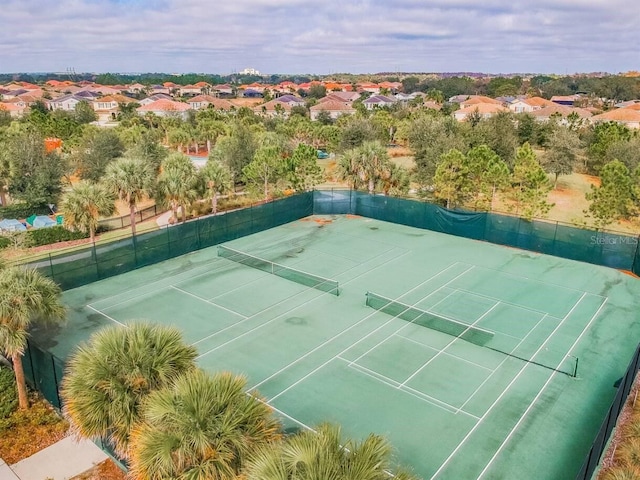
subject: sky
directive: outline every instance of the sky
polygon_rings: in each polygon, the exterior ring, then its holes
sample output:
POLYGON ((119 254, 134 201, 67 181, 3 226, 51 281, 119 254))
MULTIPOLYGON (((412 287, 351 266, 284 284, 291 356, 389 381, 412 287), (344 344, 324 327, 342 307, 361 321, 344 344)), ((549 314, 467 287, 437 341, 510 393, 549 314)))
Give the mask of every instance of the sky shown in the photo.
POLYGON ((604 72, 616 73, 640 69, 640 0, 212 0, 1 0, 0 5, 0 73, 29 72, 122 72, 209 73, 228 74, 252 67, 265 74, 305 74, 415 72, 555 73, 604 72))

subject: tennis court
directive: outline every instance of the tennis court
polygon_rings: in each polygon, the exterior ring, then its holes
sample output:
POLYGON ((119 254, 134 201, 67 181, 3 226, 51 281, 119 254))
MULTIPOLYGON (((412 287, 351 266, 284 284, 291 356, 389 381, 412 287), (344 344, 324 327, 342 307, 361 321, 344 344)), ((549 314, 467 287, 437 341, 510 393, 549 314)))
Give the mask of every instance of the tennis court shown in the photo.
POLYGON ((615 391, 614 384, 626 367, 640 328, 635 318, 640 290, 636 280, 609 269, 350 215, 309 217, 275 228, 65 292, 63 297, 70 310, 70 321, 58 331, 33 336, 54 338, 42 346, 65 359, 77 344, 103 325, 125 325, 139 318, 182 328, 186 341, 199 348, 198 364, 210 371, 225 369, 244 374, 284 421, 288 429, 308 428, 325 421, 339 422, 348 436, 363 437, 374 431, 390 438, 400 460, 423 478, 465 479, 472 478, 565 479, 575 477, 615 391))

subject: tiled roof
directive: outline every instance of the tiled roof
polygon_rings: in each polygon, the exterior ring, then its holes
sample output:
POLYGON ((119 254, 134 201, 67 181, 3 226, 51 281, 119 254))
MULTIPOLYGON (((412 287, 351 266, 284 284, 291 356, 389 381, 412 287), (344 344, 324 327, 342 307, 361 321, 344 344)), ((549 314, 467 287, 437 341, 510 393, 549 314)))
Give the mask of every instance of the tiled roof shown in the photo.
POLYGON ((355 110, 351 106, 343 102, 332 100, 330 100, 325 102, 314 105, 315 106, 310 107, 310 111, 350 111, 355 110))
POLYGON ((137 109, 138 112, 156 111, 184 111, 192 109, 188 104, 165 99, 160 99, 149 104, 138 108, 137 109))
POLYGON ((630 108, 622 108, 608 111, 599 115, 594 116, 593 119, 595 121, 602 121, 633 122, 640 122, 640 111, 635 110, 630 108))
POLYGON ((502 112, 507 112, 510 110, 500 104, 492 103, 477 103, 461 109, 454 112, 454 114, 458 114, 462 113, 467 114, 471 114, 477 111, 481 114, 495 113, 502 112))
POLYGON ((536 107, 542 107, 555 105, 555 103, 541 97, 532 97, 522 100, 526 103, 531 106, 536 107))

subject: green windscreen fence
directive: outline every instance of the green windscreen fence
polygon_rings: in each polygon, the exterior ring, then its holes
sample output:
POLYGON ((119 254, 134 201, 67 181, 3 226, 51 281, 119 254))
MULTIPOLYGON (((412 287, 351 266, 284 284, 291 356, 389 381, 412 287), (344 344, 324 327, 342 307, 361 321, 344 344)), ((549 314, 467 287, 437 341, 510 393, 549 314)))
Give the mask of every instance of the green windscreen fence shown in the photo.
POLYGON ((233 249, 221 244, 218 248, 218 256, 280 277, 296 283, 317 289, 335 295, 339 295, 339 286, 338 281, 329 279, 286 266, 233 249))
POLYGON ((315 192, 313 212, 317 214, 348 213, 434 231, 552 255, 633 272, 640 275, 640 265, 639 236, 611 231, 584 229, 558 222, 534 219, 530 221, 514 216, 485 212, 474 212, 458 210, 449 210, 433 204, 409 199, 367 194, 363 192, 343 190, 315 192))

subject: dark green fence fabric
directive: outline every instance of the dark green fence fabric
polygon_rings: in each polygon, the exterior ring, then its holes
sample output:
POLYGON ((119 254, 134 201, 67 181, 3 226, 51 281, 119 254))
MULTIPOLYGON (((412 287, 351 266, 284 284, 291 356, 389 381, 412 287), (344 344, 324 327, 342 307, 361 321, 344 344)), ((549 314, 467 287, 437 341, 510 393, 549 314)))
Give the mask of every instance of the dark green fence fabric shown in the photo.
POLYGON ((639 237, 611 231, 584 229, 556 222, 541 220, 529 221, 518 217, 495 213, 449 210, 433 204, 407 199, 368 194, 363 192, 343 190, 315 192, 313 212, 317 214, 337 214, 348 213, 434 231, 552 255, 564 258, 640 273, 639 237))
POLYGON ((73 288, 182 255, 300 219, 313 214, 313 192, 306 192, 298 195, 213 216, 205 217, 182 224, 102 245, 93 246, 59 255, 50 255, 47 259, 29 264, 56 281, 65 290, 73 288))

